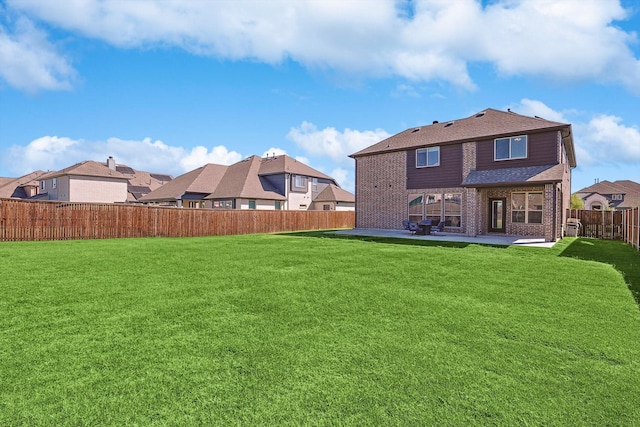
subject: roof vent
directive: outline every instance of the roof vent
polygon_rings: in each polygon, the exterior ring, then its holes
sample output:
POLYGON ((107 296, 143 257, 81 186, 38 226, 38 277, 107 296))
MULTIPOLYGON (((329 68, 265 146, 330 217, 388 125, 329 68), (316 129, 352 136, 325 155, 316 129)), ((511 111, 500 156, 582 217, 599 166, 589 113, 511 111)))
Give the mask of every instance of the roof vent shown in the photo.
POLYGON ((479 113, 474 117, 476 118, 480 118, 484 116, 485 114, 485 112, 481 112, 479 113))
POLYGON ((434 120, 432 124, 438 124, 439 123, 438 120, 434 120))
POLYGON ((454 122, 451 122, 447 123, 444 127, 446 128, 451 126, 455 123, 454 122))
POLYGON ((416 128, 414 129, 413 129, 411 133, 415 133, 419 131, 420 131, 421 128, 416 128))

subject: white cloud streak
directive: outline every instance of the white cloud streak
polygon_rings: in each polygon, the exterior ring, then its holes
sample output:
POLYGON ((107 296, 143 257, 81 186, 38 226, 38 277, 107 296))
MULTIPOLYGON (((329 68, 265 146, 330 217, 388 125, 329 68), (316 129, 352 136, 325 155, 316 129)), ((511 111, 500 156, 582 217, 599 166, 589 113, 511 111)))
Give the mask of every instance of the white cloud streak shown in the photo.
POLYGON ((308 153, 314 156, 328 157, 338 164, 348 162, 349 160, 348 156, 362 149, 380 141, 392 135, 381 129, 363 131, 353 130, 348 128, 341 132, 333 127, 328 127, 323 129, 319 129, 312 123, 304 121, 299 127, 292 128, 286 137, 293 141, 308 153))
POLYGON ((24 146, 11 146, 0 158, 4 169, 17 176, 37 170, 58 170, 85 160, 105 161, 109 156, 113 156, 118 164, 125 164, 136 169, 150 172, 167 173, 176 176, 201 166, 207 163, 232 164, 242 159, 242 155, 223 146, 206 147, 198 146, 188 149, 177 146, 171 146, 159 140, 153 141, 149 138, 141 140, 128 140, 117 138, 109 138, 105 141, 95 141, 75 140, 67 137, 43 136, 24 146))
MULTIPOLYGON (((498 0, 484 7, 479 0, 417 0, 410 4, 400 0, 354 1, 332 0, 286 0, 252 1, 222 0, 211 2, 195 0, 172 1, 154 0, 124 1, 68 0, 64 9, 56 2, 36 0, 7 0, 11 10, 69 31, 125 48, 175 46, 197 54, 236 60, 248 59, 274 64, 288 58, 311 68, 336 70, 366 77, 396 77, 418 82, 437 80, 472 91, 476 86, 468 69, 470 63, 490 63, 504 76, 525 75, 565 81, 584 80, 619 84, 640 94, 640 62, 629 47, 638 42, 636 33, 622 31, 615 23, 627 18, 628 13, 617 0, 498 0)), ((36 88, 53 88, 68 82, 69 64, 56 53, 47 61, 14 65, 27 70, 49 69, 54 79, 50 85, 33 83, 36 88)), ((14 42, 20 48, 40 48, 42 41, 33 45, 19 41, 18 32, 12 35, 4 32, 4 39, 14 42)), ((19 83, 4 76, 10 84, 22 87, 19 83)))

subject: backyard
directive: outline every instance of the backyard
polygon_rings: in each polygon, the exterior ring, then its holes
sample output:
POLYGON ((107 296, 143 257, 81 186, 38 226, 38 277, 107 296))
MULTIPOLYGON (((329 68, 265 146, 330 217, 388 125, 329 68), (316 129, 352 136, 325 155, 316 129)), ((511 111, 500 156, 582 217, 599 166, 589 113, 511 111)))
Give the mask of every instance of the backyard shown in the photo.
POLYGON ((640 288, 640 253, 624 243, 567 238, 550 249, 399 241, 379 239, 325 237, 317 232, 188 238, 158 238, 0 243, 0 425, 437 425, 636 425, 640 423, 640 312, 631 292, 640 288))

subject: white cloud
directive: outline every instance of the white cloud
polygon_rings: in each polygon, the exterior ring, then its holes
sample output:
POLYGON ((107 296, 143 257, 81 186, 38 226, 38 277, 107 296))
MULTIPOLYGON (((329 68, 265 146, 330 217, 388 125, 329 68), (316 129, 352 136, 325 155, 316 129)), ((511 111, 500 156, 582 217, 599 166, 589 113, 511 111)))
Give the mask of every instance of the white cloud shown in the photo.
POLYGON ((355 174, 353 169, 339 168, 334 168, 329 174, 342 188, 353 193, 355 190, 355 174))
POLYGON ((75 140, 65 137, 45 136, 35 140, 24 146, 12 146, 0 157, 5 169, 15 175, 21 175, 36 170, 58 170, 84 160, 105 161, 109 156, 113 156, 118 164, 125 164, 136 169, 152 172, 167 173, 176 176, 201 166, 207 163, 232 164, 242 159, 242 155, 223 146, 215 146, 210 149, 203 146, 194 147, 189 150, 178 146, 170 146, 159 140, 153 141, 149 138, 141 140, 128 140, 117 138, 109 138, 105 141, 95 141, 75 140))
POLYGON ((333 127, 328 127, 324 129, 320 130, 312 123, 304 121, 299 127, 291 129, 287 136, 287 138, 293 141, 311 155, 328 157, 338 163, 345 163, 349 161, 348 156, 362 149, 378 142, 392 135, 381 129, 361 131, 346 128, 342 133, 333 127))
POLYGON ((586 122, 580 119, 574 110, 556 111, 539 100, 523 99, 518 103, 511 105, 512 110, 520 114, 531 116, 538 116, 549 120, 572 124, 577 161, 580 167, 599 165, 606 163, 621 164, 631 164, 640 162, 640 129, 636 126, 627 126, 623 124, 623 118, 606 114, 592 114, 586 122), (572 116, 577 118, 572 120, 572 116))
POLYGON ((583 154, 584 158, 583 161, 587 164, 595 164, 608 162, 621 164, 624 163, 640 163, 640 129, 634 126, 630 127, 623 124, 622 118, 610 115, 596 115, 585 125, 580 126, 581 147, 584 151, 583 154))
MULTIPOLYGON (((341 71, 369 77, 398 76, 410 81, 442 81, 467 89, 476 88, 467 66, 473 63, 490 63, 503 75, 530 75, 566 81, 585 80, 618 83, 640 94, 640 62, 629 47, 637 43, 637 35, 623 30, 615 23, 628 17, 619 0, 497 0, 485 6, 478 0, 417 0, 411 3, 395 0, 380 0, 373 2, 336 0, 204 1, 193 0, 176 2, 153 0, 127 1, 69 0, 63 9, 57 3, 38 0, 8 0, 11 9, 61 28, 122 47, 175 46, 194 53, 236 60, 250 59, 274 64, 289 58, 308 67, 341 71)), ((57 72, 65 74, 64 61, 57 72)))
POLYGON ((556 111, 549 107, 541 101, 524 98, 519 103, 511 105, 510 108, 516 113, 532 117, 537 116, 552 121, 563 123, 570 123, 562 112, 556 111))
MULTIPOLYGON (((32 93, 42 90, 67 90, 71 88, 71 83, 75 76, 76 72, 70 64, 47 39, 46 34, 34 27, 33 23, 27 19, 21 17, 16 23, 13 32, 0 23, 0 78, 7 82, 10 86, 32 93)), ((4 11, 0 7, 0 13, 4 11)))

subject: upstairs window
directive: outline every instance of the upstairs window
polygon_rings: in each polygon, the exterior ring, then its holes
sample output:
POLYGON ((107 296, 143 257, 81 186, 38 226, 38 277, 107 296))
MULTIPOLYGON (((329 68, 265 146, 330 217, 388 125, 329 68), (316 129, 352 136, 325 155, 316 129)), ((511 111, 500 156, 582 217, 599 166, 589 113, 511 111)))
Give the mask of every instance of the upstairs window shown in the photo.
POLYGON ((292 190, 297 191, 307 191, 308 187, 308 183, 307 178, 306 176, 298 175, 293 175, 292 178, 292 190))
POLYGON ((52 187, 54 190, 57 186, 57 178, 53 178, 52 181, 52 187))
POLYGON ((416 149, 416 168, 439 166, 439 159, 440 147, 427 147, 429 148, 416 149))
POLYGON ((522 136, 496 139, 494 145, 494 160, 498 161, 499 160, 522 159, 527 157, 527 135, 522 136))
POLYGON ((615 200, 619 201, 623 200, 623 194, 612 194, 611 200, 615 200))

